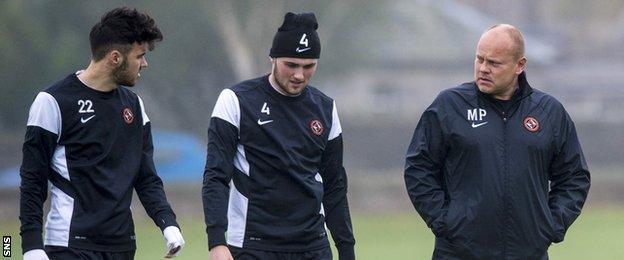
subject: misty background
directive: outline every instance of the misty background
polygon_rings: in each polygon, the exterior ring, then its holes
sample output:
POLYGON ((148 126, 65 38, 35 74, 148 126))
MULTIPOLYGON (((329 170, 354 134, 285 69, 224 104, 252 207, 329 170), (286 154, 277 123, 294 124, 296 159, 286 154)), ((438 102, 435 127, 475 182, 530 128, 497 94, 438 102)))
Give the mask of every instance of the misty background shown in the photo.
POLYGON ((622 206, 624 199, 624 54, 624 1, 539 0, 437 0, 357 1, 353 0, 281 1, 32 1, 4 0, 0 3, 0 172, 1 218, 17 219, 18 209, 19 164, 29 108, 37 93, 69 74, 86 67, 90 59, 88 36, 90 29, 106 11, 121 5, 133 6, 153 17, 165 37, 147 57, 149 68, 141 72, 142 80, 132 89, 143 98, 154 131, 156 163, 176 212, 201 217, 201 184, 205 154, 206 128, 219 91, 240 81, 268 73, 270 69, 268 55, 272 39, 286 12, 315 12, 318 20, 322 51, 318 69, 310 84, 336 99, 341 120, 345 145, 345 164, 349 178, 349 198, 353 212, 414 212, 403 185, 404 155, 420 115, 441 90, 472 80, 475 47, 482 32, 495 23, 508 23, 516 26, 524 33, 528 60, 527 76, 531 85, 552 95, 562 102, 574 121, 592 176, 592 186, 586 208, 622 206))

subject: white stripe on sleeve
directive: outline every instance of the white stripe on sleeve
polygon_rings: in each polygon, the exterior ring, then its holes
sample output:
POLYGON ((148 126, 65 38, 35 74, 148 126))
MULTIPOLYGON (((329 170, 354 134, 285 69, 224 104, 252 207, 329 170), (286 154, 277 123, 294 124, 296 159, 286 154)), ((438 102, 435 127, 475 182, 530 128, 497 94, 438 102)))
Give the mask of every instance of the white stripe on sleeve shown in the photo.
POLYGON ((144 105, 142 100, 137 94, 138 99, 140 104, 141 110, 143 121, 143 125, 145 125, 150 121, 145 111, 144 105))
POLYGON ((235 93, 230 89, 224 89, 220 94, 215 105, 212 115, 212 117, 216 117, 224 120, 235 126, 235 127, 240 129, 240 112, 239 101, 235 93))
POLYGON ((60 136, 62 125, 62 120, 59 106, 56 100, 53 96, 46 92, 40 92, 36 97, 30 108, 29 116, 27 126, 37 126, 42 128, 59 136, 60 139, 60 136))
POLYGON ((337 110, 335 101, 333 102, 332 119, 332 125, 328 138, 330 141, 339 136, 342 132, 342 130, 337 110))

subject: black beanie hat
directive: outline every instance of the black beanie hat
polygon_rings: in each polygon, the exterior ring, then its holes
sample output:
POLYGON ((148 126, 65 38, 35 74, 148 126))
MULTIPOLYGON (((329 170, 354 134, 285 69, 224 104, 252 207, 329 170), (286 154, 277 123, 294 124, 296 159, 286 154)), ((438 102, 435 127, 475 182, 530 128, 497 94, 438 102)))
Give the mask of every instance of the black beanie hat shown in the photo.
POLYGON ((319 59, 321 48, 319 38, 316 29, 319 27, 314 13, 306 13, 296 14, 289 11, 284 18, 284 22, 275 35, 269 57, 275 58, 284 57, 319 59))

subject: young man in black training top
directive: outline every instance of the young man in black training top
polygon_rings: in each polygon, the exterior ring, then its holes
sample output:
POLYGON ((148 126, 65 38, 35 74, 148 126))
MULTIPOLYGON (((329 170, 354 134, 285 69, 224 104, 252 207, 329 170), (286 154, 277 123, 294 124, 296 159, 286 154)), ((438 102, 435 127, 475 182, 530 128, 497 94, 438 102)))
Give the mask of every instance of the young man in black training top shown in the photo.
POLYGON ((166 198, 161 179, 157 176, 153 161, 153 150, 150 123, 141 100, 136 94, 121 85, 133 87, 140 77, 139 71, 147 67, 146 52, 154 48, 154 43, 162 40, 162 34, 151 17, 136 10, 124 7, 115 9, 105 14, 90 32, 92 59, 86 70, 73 73, 38 94, 30 109, 23 149, 23 160, 21 168, 20 211, 22 246, 25 260, 66 259, 133 259, 136 249, 134 228, 130 208, 133 190, 137 193, 148 214, 162 230, 167 243, 167 257, 174 257, 184 244, 175 216, 166 198), (48 182, 50 182, 51 204, 45 227, 45 239, 42 241, 42 208, 48 192, 48 182))
POLYGON ((590 176, 572 120, 563 107, 555 98, 529 86, 525 71, 524 41, 521 32, 511 25, 501 24, 489 28, 481 37, 477 46, 474 68, 474 81, 443 91, 422 114, 407 153, 405 169, 405 180, 408 193, 415 208, 436 236, 433 259, 547 259, 548 246, 562 241, 567 230, 580 213, 590 186, 590 176))
POLYGON ((242 82, 221 92, 213 111, 208 132, 207 156, 202 193, 211 260, 222 259, 275 259, 331 259, 332 255, 326 234, 325 223, 329 229, 336 244, 340 259, 354 259, 354 241, 347 199, 347 179, 343 164, 343 149, 341 129, 335 102, 315 88, 308 85, 309 80, 315 73, 320 52, 320 43, 316 31, 318 24, 313 13, 296 14, 287 13, 282 24, 274 38, 270 54, 272 69, 271 74, 242 82))

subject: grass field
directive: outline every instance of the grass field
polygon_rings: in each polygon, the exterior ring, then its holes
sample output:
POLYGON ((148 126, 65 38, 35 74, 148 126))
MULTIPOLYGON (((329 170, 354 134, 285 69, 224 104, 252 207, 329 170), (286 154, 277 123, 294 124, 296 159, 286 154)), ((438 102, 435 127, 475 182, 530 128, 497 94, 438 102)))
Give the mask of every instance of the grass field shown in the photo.
MULTIPOLYGON (((353 216, 355 234, 357 239, 356 252, 358 259, 430 259, 433 246, 433 236, 416 214, 406 214, 376 215, 357 214, 353 216)), ((621 259, 624 254, 624 209, 593 209, 585 211, 569 231, 563 243, 553 245, 549 252, 551 259, 564 259, 568 260, 581 259, 621 259)), ((136 219, 138 246, 136 259, 162 259, 165 249, 162 235, 149 219, 136 219)), ((205 227, 201 219, 182 219, 181 224, 184 236, 187 243, 179 259, 207 259, 207 239, 204 231, 205 227)), ((2 222, 0 230, 3 235, 11 235, 13 239, 13 259, 21 259, 20 243, 17 222, 2 222)))

